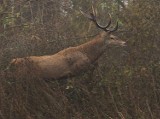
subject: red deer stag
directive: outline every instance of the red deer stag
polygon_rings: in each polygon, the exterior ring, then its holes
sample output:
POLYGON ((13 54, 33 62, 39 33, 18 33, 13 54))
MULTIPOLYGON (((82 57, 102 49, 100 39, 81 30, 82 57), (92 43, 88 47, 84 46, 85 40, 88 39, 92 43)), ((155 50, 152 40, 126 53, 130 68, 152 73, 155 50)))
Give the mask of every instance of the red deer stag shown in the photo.
POLYGON ((96 62, 105 51, 107 46, 110 45, 112 45, 125 46, 125 42, 121 40, 120 40, 115 36, 114 36, 110 34, 118 29, 118 21, 114 29, 108 29, 111 23, 111 17, 110 15, 110 20, 106 26, 102 26, 97 23, 96 17, 94 14, 94 12, 89 15, 81 11, 83 15, 90 19, 97 27, 103 30, 103 31, 90 41, 75 47, 70 47, 63 50, 53 55, 39 56, 31 56, 24 58, 18 58, 14 59, 11 61, 11 65, 17 66, 21 68, 23 63, 27 62, 28 65, 28 61, 37 66, 39 70, 38 71, 40 75, 40 78, 49 79, 59 79, 65 77, 71 76, 75 76, 81 72, 83 72, 87 70, 90 66, 95 64, 96 62))

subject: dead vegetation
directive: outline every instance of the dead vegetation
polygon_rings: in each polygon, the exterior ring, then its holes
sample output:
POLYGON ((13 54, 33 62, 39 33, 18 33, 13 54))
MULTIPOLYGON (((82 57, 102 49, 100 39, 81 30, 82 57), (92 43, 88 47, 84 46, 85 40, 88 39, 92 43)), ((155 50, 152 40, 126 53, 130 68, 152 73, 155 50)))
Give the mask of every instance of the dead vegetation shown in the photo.
MULTIPOLYGON (((45 1, 41 0, 37 1, 31 1, 23 2, 17 1, 13 4, 11 4, 9 0, 3 0, 1 13, 0 18, 0 70, 0 119, 83 119, 159 119, 160 115, 160 69, 159 60, 160 62, 159 35, 160 31, 159 24, 159 2, 155 0, 145 1, 145 0, 130 2, 129 5, 122 9, 120 9, 121 4, 119 4, 119 10, 114 2, 107 2, 103 4, 103 1, 98 1, 96 5, 102 12, 98 15, 104 14, 104 12, 101 8, 107 5, 106 9, 109 11, 113 9, 111 12, 114 17, 118 17, 114 14, 118 13, 119 20, 121 23, 120 30, 115 34, 126 40, 127 38, 127 45, 129 46, 124 49, 118 48, 108 48, 106 53, 100 58, 99 65, 94 72, 90 71, 74 78, 70 78, 67 80, 44 80, 40 78, 38 73, 34 72, 37 67, 32 68, 27 64, 23 64, 28 67, 17 71, 13 70, 5 70, 12 58, 23 57, 35 55, 46 55, 55 53, 65 48, 86 42, 88 34, 94 34, 98 33, 92 24, 89 24, 87 20, 81 16, 78 10, 80 4, 84 8, 90 8, 91 3, 83 0, 73 2, 74 8, 69 1, 67 6, 60 7, 61 1, 53 1, 49 0, 45 1), (10 9, 10 5, 14 4, 14 9, 10 9), (63 11, 65 7, 67 12, 68 16, 63 11)), ((106 21, 107 17, 103 19, 106 21)))

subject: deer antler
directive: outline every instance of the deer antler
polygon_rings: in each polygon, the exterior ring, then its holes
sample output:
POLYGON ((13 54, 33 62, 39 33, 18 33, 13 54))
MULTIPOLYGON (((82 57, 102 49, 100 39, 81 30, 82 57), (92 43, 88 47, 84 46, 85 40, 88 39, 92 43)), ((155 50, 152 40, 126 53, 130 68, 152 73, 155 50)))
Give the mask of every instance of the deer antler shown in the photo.
POLYGON ((107 28, 111 25, 112 19, 111 21, 111 16, 109 13, 109 21, 107 25, 106 26, 102 26, 99 24, 98 23, 96 19, 95 11, 93 7, 92 8, 92 13, 89 14, 91 15, 89 15, 85 13, 81 10, 80 11, 83 15, 89 19, 94 22, 97 27, 105 31, 110 33, 116 31, 118 28, 118 20, 116 24, 116 25, 112 30, 107 28))

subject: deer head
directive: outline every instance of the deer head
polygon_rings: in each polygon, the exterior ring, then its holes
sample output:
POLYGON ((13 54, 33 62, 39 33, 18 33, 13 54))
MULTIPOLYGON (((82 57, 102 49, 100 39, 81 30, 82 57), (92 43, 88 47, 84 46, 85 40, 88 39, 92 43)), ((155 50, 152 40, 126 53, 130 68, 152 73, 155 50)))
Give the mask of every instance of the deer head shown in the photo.
POLYGON ((103 30, 102 34, 101 32, 100 35, 101 37, 105 37, 107 36, 106 40, 105 41, 106 45, 111 45, 122 46, 126 46, 126 42, 121 40, 116 36, 115 36, 111 34, 117 30, 119 26, 118 25, 118 20, 116 24, 116 25, 113 29, 109 29, 110 26, 112 21, 111 19, 111 15, 109 13, 109 21, 107 25, 103 26, 98 23, 96 17, 94 8, 92 7, 93 12, 89 14, 84 13, 81 9, 80 11, 81 13, 90 20, 99 28, 103 30))

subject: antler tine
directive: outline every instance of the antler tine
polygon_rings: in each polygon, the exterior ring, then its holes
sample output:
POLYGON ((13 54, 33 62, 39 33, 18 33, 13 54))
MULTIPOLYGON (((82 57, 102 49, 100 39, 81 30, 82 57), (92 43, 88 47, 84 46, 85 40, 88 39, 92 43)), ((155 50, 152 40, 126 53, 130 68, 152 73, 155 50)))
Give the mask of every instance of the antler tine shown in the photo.
POLYGON ((109 33, 113 32, 117 30, 119 26, 118 24, 118 20, 115 27, 116 28, 111 29, 113 30, 107 29, 105 30, 108 31, 109 31, 109 33))
POLYGON ((93 6, 92 7, 92 13, 89 14, 91 15, 89 15, 85 13, 80 9, 80 12, 85 16, 95 23, 95 25, 99 28, 104 30, 105 31, 110 33, 116 31, 118 28, 118 20, 115 27, 115 29, 114 27, 111 31, 111 29, 106 29, 111 25, 112 19, 111 21, 111 16, 109 13, 109 21, 107 25, 106 26, 102 26, 98 23, 96 19, 96 14, 95 16, 96 13, 93 6))
POLYGON ((92 4, 92 13, 96 18, 96 12, 92 4))
POLYGON ((111 15, 109 13, 109 21, 107 25, 105 26, 100 25, 97 21, 96 18, 96 17, 92 12, 91 15, 94 20, 93 21, 96 25, 98 27, 104 30, 106 30, 111 24, 111 15))
POLYGON ((93 21, 93 16, 91 15, 89 15, 85 13, 80 9, 79 9, 82 14, 89 19, 93 21))
POLYGON ((99 24, 98 23, 96 19, 96 12, 93 5, 92 6, 92 13, 91 14, 94 19, 95 24, 100 28, 104 30, 108 28, 110 26, 111 22, 111 14, 109 12, 108 16, 109 14, 109 21, 107 25, 106 26, 102 26, 99 24))

